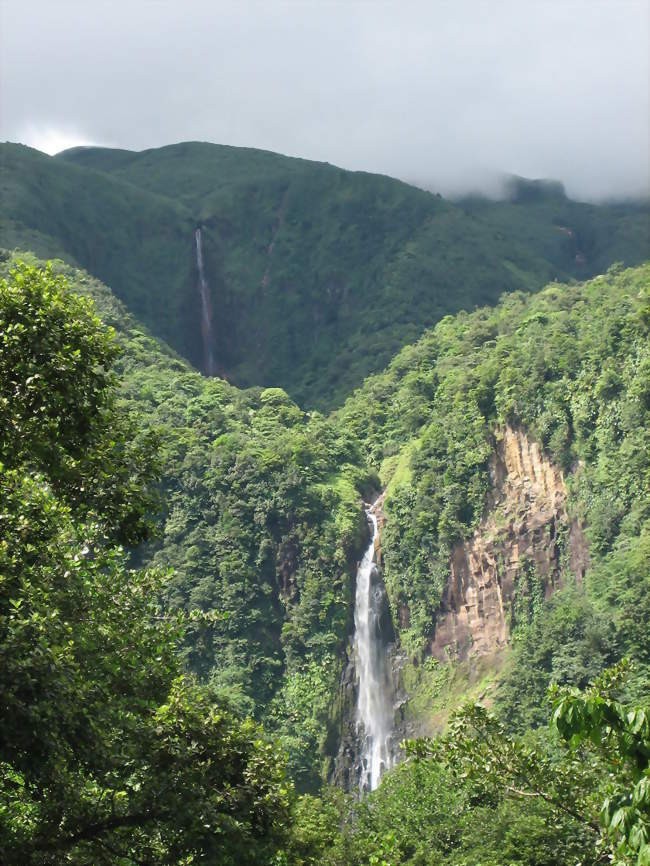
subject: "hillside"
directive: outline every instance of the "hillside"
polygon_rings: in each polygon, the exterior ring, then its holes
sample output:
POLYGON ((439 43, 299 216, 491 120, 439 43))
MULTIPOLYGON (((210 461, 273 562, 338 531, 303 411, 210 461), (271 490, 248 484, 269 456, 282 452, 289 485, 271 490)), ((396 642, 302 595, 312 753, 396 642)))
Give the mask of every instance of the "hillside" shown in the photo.
MULTIPOLYGON (((508 723, 521 729, 544 720, 543 696, 550 681, 584 683, 599 669, 626 652, 638 660, 638 690, 647 691, 649 659, 643 636, 648 617, 650 475, 648 460, 648 296, 650 273, 647 265, 635 270, 616 270, 584 284, 552 284, 533 297, 514 292, 494 308, 446 319, 413 346, 405 348, 382 374, 369 378, 338 413, 338 423, 355 434, 386 489, 382 560, 387 590, 403 645, 412 653, 458 659, 475 679, 503 665, 503 648, 514 633, 515 660, 509 659, 505 679, 496 694, 508 723)), ((413 673, 411 684, 419 710, 435 728, 437 713, 458 697, 459 683, 449 683, 443 670, 434 663, 413 673)))
MULTIPOLYGON (((218 378, 205 378, 138 324, 108 288, 92 277, 59 261, 54 263, 55 273, 66 277, 71 291, 92 299, 103 321, 115 329, 121 354, 114 366, 121 379, 119 406, 137 419, 141 436, 156 432, 162 475, 158 539, 133 552, 134 561, 174 570, 164 589, 165 604, 173 611, 192 609, 218 615, 214 622, 190 628, 184 651, 185 664, 210 684, 214 692, 242 712, 263 720, 288 748, 292 775, 301 787, 317 789, 337 747, 336 719, 329 719, 331 696, 336 692, 346 641, 352 625, 354 563, 367 534, 359 499, 378 485, 376 474, 366 468, 353 439, 318 413, 306 414, 279 388, 240 390, 218 378)), ((9 256, 0 264, 0 277, 8 273, 15 261, 9 256)), ((28 253, 21 258, 42 265, 28 253)))
POLYGON ((147 193, 128 184, 110 180, 104 174, 57 161, 23 145, 2 145, 0 152, 0 189, 3 205, 0 215, 0 234, 3 246, 31 249, 41 256, 60 257, 80 265, 112 286, 119 296, 128 298, 129 305, 141 321, 155 324, 158 336, 176 332, 175 349, 189 358, 196 341, 186 337, 200 332, 200 314, 195 302, 196 290, 187 280, 194 263, 191 242, 193 226, 191 215, 171 200, 147 193))
MULTIPOLYGON (((396 356, 383 372, 372 376, 331 416, 301 410, 280 388, 240 390, 218 378, 205 378, 140 325, 108 288, 84 272, 55 261, 54 274, 65 275, 73 292, 92 298, 103 321, 115 328, 121 355, 114 367, 121 380, 116 409, 136 425, 126 448, 157 450, 161 474, 158 537, 131 551, 131 564, 174 569, 158 589, 168 616, 180 611, 200 611, 187 625, 181 659, 209 689, 210 701, 262 721, 288 755, 288 769, 299 790, 316 792, 328 777, 354 784, 355 710, 353 615, 356 564, 369 538, 360 503, 383 491, 379 555, 397 661, 396 735, 438 733, 468 696, 491 706, 501 721, 498 737, 510 757, 532 742, 544 773, 572 780, 582 808, 592 814, 605 794, 598 762, 582 765, 545 734, 547 685, 584 687, 625 656, 634 664, 621 695, 627 703, 647 697, 650 666, 647 644, 650 510, 649 265, 627 270, 618 266, 593 280, 567 285, 552 283, 536 294, 510 293, 497 306, 447 317, 396 356)), ((461 714, 450 741, 436 741, 434 762, 408 762, 397 768, 360 807, 333 793, 298 801, 287 862, 301 866, 328 852, 332 866, 361 866, 381 856, 416 866, 431 849, 447 864, 498 863, 504 846, 514 864, 570 863, 595 845, 594 819, 585 826, 543 801, 510 800, 499 786, 477 795, 472 776, 453 777, 460 741, 472 756, 472 739, 461 714)), ((84 498, 105 483, 128 501, 140 479, 133 474, 92 476, 94 483, 81 488, 84 498)), ((11 269, 13 256, 4 253, 1 273, 11 269)), ((471 718, 472 729, 488 724, 480 714, 471 718)), ((112 433, 100 456, 115 447, 112 433)))
MULTIPOLYGON (((77 292, 93 297, 104 320, 115 327, 125 354, 118 363, 124 403, 161 436, 164 502, 160 542, 138 556, 175 570, 167 591, 170 605, 228 611, 231 618, 197 634, 186 650, 190 666, 286 737, 293 773, 311 787, 317 783, 321 756, 329 773, 349 708, 331 709, 352 628, 354 565, 367 538, 359 499, 386 488, 381 544, 383 569, 396 634, 412 659, 448 654, 440 622, 467 600, 449 601, 450 561, 465 546, 492 539, 494 563, 508 553, 507 508, 520 516, 519 556, 507 578, 513 614, 472 634, 468 650, 446 640, 460 664, 455 696, 432 690, 439 668, 406 669, 407 724, 426 730, 455 702, 492 656, 498 674, 508 633, 522 618, 534 629, 552 628, 544 610, 529 607, 540 585, 549 599, 555 588, 580 580, 579 615, 600 623, 604 598, 617 614, 606 575, 645 567, 643 548, 625 553, 632 539, 643 537, 648 517, 646 292, 650 278, 647 266, 571 286, 553 284, 535 296, 513 293, 494 308, 446 319, 414 345, 403 349, 384 372, 371 378, 330 418, 302 412, 279 388, 239 390, 216 378, 207 380, 141 329, 108 289, 89 276, 59 264, 77 292), (513 468, 508 436, 527 460, 537 461, 559 493, 533 492, 523 478, 534 470, 513 468), (586 564, 578 568, 570 546, 585 534, 586 564)), ((521 708, 538 702, 561 649, 552 638, 547 659, 537 665, 535 697, 508 698, 508 717, 526 724, 539 718, 521 708)), ((634 629, 588 663, 568 667, 563 676, 572 682, 643 643, 634 629)), ((624 592, 642 602, 640 572, 624 592)), ((506 580, 497 564, 482 593, 506 580)), ((463 585, 472 585, 471 547, 463 585)), ((522 665, 511 676, 525 676, 522 665)))
POLYGON ((637 205, 595 206, 571 202, 555 187, 533 195, 523 180, 508 202, 469 201, 454 203, 392 179, 254 150, 198 143, 186 143, 138 153, 97 148, 74 149, 52 158, 18 145, 1 146, 2 243, 75 261, 112 287, 129 311, 197 368, 202 366, 200 306, 193 231, 200 226, 212 317, 212 347, 218 372, 237 386, 280 386, 304 407, 329 408, 338 404, 370 373, 382 369, 399 349, 447 314, 496 302, 504 290, 537 290, 551 279, 583 278, 606 269, 615 260, 634 265, 648 256, 648 209, 637 205))

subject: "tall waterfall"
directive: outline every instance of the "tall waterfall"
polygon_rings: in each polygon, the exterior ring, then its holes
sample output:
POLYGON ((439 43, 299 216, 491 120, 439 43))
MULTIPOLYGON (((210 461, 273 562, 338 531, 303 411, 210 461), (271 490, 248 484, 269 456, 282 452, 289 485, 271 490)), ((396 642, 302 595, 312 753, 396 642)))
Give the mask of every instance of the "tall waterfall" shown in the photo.
POLYGON ((199 280, 198 285, 201 302, 201 326, 203 346, 203 352, 204 372, 211 377, 216 374, 216 366, 213 351, 212 311, 208 284, 205 275, 202 245, 202 233, 200 228, 196 228, 194 235, 196 252, 196 261, 199 280))
POLYGON ((385 604, 385 590, 380 580, 375 562, 375 541, 378 532, 377 519, 371 506, 365 511, 372 526, 372 539, 358 568, 356 582, 355 621, 355 652, 358 683, 357 732, 361 747, 361 758, 360 789, 362 793, 376 788, 383 772, 392 766, 392 737, 394 716, 392 687, 389 668, 387 635, 382 634, 382 614, 385 604))

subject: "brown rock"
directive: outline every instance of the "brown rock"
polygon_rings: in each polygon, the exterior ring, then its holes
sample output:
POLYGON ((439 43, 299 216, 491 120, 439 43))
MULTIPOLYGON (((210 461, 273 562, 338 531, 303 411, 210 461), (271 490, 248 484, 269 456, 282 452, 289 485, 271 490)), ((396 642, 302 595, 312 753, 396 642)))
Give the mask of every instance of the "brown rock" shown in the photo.
POLYGON ((430 649, 433 655, 442 660, 452 657, 460 659, 488 654, 506 645, 509 639, 509 625, 518 578, 523 574, 524 564, 530 563, 543 579, 545 596, 549 597, 559 583, 561 568, 557 528, 566 528, 570 545, 570 568, 580 580, 588 564, 588 551, 584 535, 576 520, 569 524, 565 506, 566 488, 562 472, 550 462, 537 444, 522 431, 506 427, 499 436, 490 467, 491 488, 484 518, 471 539, 455 545, 450 558, 450 574, 443 596, 430 649))

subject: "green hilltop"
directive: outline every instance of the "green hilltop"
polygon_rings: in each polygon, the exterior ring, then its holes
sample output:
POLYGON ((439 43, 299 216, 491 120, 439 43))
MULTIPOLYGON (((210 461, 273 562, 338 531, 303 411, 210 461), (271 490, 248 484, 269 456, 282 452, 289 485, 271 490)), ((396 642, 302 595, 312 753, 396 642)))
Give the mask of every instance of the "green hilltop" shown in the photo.
POLYGON ((193 234, 201 226, 213 317, 213 350, 218 371, 236 386, 279 386, 305 407, 327 409, 337 405, 372 372, 382 369, 394 354, 447 314, 496 302, 504 290, 537 290, 552 279, 584 278, 603 271, 616 260, 632 266, 648 256, 648 208, 640 205, 591 205, 570 201, 558 186, 515 180, 506 202, 471 199, 455 203, 393 179, 257 150, 190 142, 137 153, 103 148, 77 148, 52 158, 20 145, 2 145, 0 189, 4 204, 0 227, 4 246, 25 248, 73 261, 106 282, 140 321, 200 370, 202 364, 200 311, 193 234))

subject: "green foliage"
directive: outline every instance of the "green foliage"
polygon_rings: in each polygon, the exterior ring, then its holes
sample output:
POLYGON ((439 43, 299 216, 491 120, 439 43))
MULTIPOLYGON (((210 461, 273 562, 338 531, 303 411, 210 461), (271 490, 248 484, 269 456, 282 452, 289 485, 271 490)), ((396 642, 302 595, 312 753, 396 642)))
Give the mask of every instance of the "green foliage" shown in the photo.
MULTIPOLYGON (((316 789, 320 784, 323 760, 337 745, 324 733, 331 727, 329 698, 334 693, 351 624, 352 599, 351 572, 368 535, 359 497, 380 483, 364 466, 353 438, 318 413, 304 414, 280 388, 242 392, 219 379, 204 379, 141 330, 102 285, 61 263, 54 263, 49 278, 60 282, 59 272, 77 292, 92 296, 102 317, 114 326, 121 352, 115 366, 121 380, 113 411, 131 419, 131 447, 154 440, 159 444, 158 462, 163 471, 160 489, 162 503, 157 538, 133 553, 134 562, 152 563, 163 571, 174 571, 160 591, 172 611, 196 610, 213 617, 188 622, 182 655, 187 666, 232 705, 269 723, 289 751, 292 772, 303 788, 316 789), (296 687, 308 670, 317 679, 319 700, 296 700, 296 687)), ((136 486, 149 461, 142 459, 130 469, 136 486)), ((106 483, 120 477, 117 460, 106 483)), ((118 434, 114 420, 110 437, 118 434)))
POLYGON ((327 701, 300 702, 302 716, 296 720, 291 687, 307 669, 326 672, 327 694, 333 693, 349 628, 351 604, 350 570, 367 532, 359 504, 359 490, 367 483, 368 473, 353 466, 358 462, 355 445, 320 416, 307 417, 287 398, 266 392, 241 393, 220 381, 208 381, 186 371, 178 378, 190 395, 184 407, 178 406, 178 392, 166 398, 150 373, 139 372, 125 381, 129 401, 138 409, 142 384, 148 379, 158 398, 148 409, 148 422, 162 427, 166 511, 162 543, 150 551, 155 564, 175 569, 166 594, 173 609, 223 610, 230 615, 206 628, 200 624, 188 634, 186 660, 191 668, 262 718, 278 690, 283 697, 274 701, 269 720, 275 728, 283 717, 293 767, 314 788, 320 778, 318 749, 309 731, 327 721, 327 701), (286 697, 286 709, 277 704, 286 697))
POLYGON ((605 673, 586 692, 573 688, 553 689, 552 729, 513 737, 497 719, 481 705, 467 705, 453 715, 446 733, 434 739, 407 742, 408 760, 387 774, 377 790, 353 805, 327 791, 321 800, 308 798, 298 802, 285 862, 294 866, 322 862, 331 866, 523 866, 590 866, 610 861, 621 866, 640 866, 647 862, 648 816, 648 762, 650 758, 650 732, 647 707, 621 704, 612 697, 627 669, 627 662, 605 673))
POLYGON ((336 788, 325 788, 319 797, 304 795, 296 801, 292 816, 292 829, 282 863, 292 866, 339 866, 351 862, 352 846, 345 825, 350 822, 350 817, 353 806, 352 798, 336 788))
MULTIPOLYGON (((113 862, 120 856, 155 862, 240 862, 253 851, 257 863, 438 864, 452 866, 596 863, 601 804, 609 797, 604 836, 622 861, 641 845, 644 786, 635 796, 607 753, 584 744, 573 750, 526 729, 544 722, 543 696, 549 683, 580 687, 626 653, 636 660, 619 705, 624 717, 647 690, 648 479, 648 268, 614 271, 587 284, 549 287, 535 296, 510 295, 496 308, 448 318, 395 358, 385 373, 371 377, 333 417, 303 412, 281 388, 239 390, 219 379, 204 379, 134 322, 106 288, 84 274, 57 262, 47 270, 22 265, 0 287, 3 351, 0 386, 3 416, 1 640, 8 744, 1 754, 0 818, 7 829, 6 861, 22 862, 113 862), (593 561, 546 602, 532 566, 521 578, 512 619, 513 649, 496 695, 497 720, 480 712, 455 718, 433 761, 405 764, 354 810, 334 796, 301 799, 295 807, 293 836, 283 844, 291 798, 281 759, 253 721, 239 722, 234 709, 264 721, 287 751, 290 771, 302 791, 317 789, 337 746, 336 690, 351 622, 354 567, 368 535, 359 500, 387 485, 382 551, 390 600, 409 617, 401 641, 416 656, 433 627, 454 544, 472 534, 485 509, 494 439, 505 424, 526 428, 567 473, 571 519, 585 523, 593 561), (154 502, 160 533, 126 555, 115 544, 146 538, 154 502), (78 294, 90 295, 113 337, 78 294), (151 487, 159 471, 158 501, 151 487)), ((445 715, 444 700, 458 701, 463 678, 426 661, 420 679, 421 705, 445 715)))
POLYGON ((553 783, 571 798, 577 786, 570 772, 577 768, 586 786, 596 775, 577 760, 565 768, 556 752, 550 758, 537 760, 534 751, 511 743, 502 731, 487 733, 503 761, 486 761, 484 741, 475 739, 474 722, 485 734, 485 720, 465 717, 453 721, 453 736, 429 745, 418 743, 419 759, 405 762, 386 775, 378 789, 358 803, 333 802, 330 794, 298 804, 288 848, 288 863, 297 866, 321 862, 333 866, 486 866, 574 866, 578 862, 594 866, 599 861, 595 846, 599 830, 571 814, 576 804, 568 800, 569 813, 542 798, 549 790, 539 788, 541 775, 546 786, 559 766, 563 781, 553 783), (530 777, 535 790, 513 791, 511 782, 523 784, 517 764, 525 754, 526 778, 530 777), (534 780, 529 765, 537 768, 534 780))
POLYGON ((355 822, 349 826, 341 819, 342 836, 348 840, 348 854, 335 862, 343 864, 456 864, 464 866, 471 864, 594 864, 609 861, 625 866, 646 863, 648 834, 648 766, 650 758, 650 735, 647 707, 623 705, 611 697, 628 665, 624 663, 606 673, 587 691, 553 688, 553 729, 569 742, 568 747, 545 731, 514 737, 482 705, 468 705, 454 714, 445 734, 433 740, 419 740, 406 743, 412 759, 387 775, 379 788, 358 807, 355 822))
POLYGON ((386 372, 370 378, 333 418, 303 413, 280 388, 242 392, 218 379, 206 380, 140 329, 101 284, 58 263, 74 291, 94 297, 101 316, 115 328, 122 353, 115 365, 121 376, 120 396, 102 411, 113 420, 108 444, 83 449, 79 470, 107 487, 95 494, 94 514, 124 510, 114 489, 125 479, 123 501, 144 481, 147 462, 137 458, 153 435, 159 440, 163 498, 160 539, 135 553, 136 560, 175 571, 162 593, 173 610, 223 611, 229 616, 191 622, 187 628, 185 663, 233 705, 269 723, 289 748, 291 769, 303 788, 315 789, 335 745, 327 695, 333 695, 351 622, 353 568, 367 536, 359 500, 381 484, 363 457, 381 472, 388 491, 382 544, 385 578, 393 609, 405 612, 400 637, 404 647, 417 656, 432 628, 447 577, 449 553, 455 543, 471 534, 481 518, 489 485, 488 464, 500 427, 507 423, 531 430, 555 461, 569 468, 570 506, 589 534, 593 561, 581 588, 568 588, 546 605, 533 572, 521 584, 513 619, 514 649, 497 694, 497 712, 517 731, 543 721, 542 697, 549 682, 580 685, 627 652, 641 664, 629 686, 642 694, 647 680, 646 616, 648 488, 647 302, 648 271, 615 271, 584 285, 550 286, 536 296, 510 295, 496 308, 449 318, 396 357, 386 372), (299 684, 314 682, 316 700, 301 699, 299 684))
MULTIPOLYGON (((650 360, 647 315, 650 270, 647 265, 635 270, 615 270, 586 284, 552 285, 532 297, 517 293, 505 296, 497 307, 445 318, 416 344, 401 350, 385 372, 369 378, 336 415, 340 425, 359 439, 369 462, 379 470, 387 487, 386 508, 388 520, 382 539, 386 584, 393 608, 409 611, 408 627, 401 632, 402 643, 415 654, 434 627, 435 615, 447 577, 450 549, 476 529, 484 512, 489 484, 489 459, 502 428, 507 424, 527 430, 567 475, 572 519, 586 524, 593 567, 585 576, 586 596, 573 595, 577 610, 566 617, 583 621, 572 640, 577 659, 592 659, 585 667, 587 678, 635 647, 635 658, 643 656, 641 629, 650 561, 646 540, 650 503, 650 400, 647 387, 650 360), (617 611, 612 626, 616 635, 606 635, 611 608, 617 611), (624 592, 632 604, 618 604, 616 591, 624 592)), ((517 696, 532 707, 549 683, 553 659, 573 627, 559 627, 557 605, 538 619, 541 603, 531 607, 538 580, 531 573, 528 587, 523 586, 513 624, 520 627, 513 677, 540 679, 531 693, 517 687, 517 696), (542 665, 540 639, 550 657, 542 665), (531 665, 524 660, 528 640, 531 665)), ((518 700, 508 700, 507 714, 518 714, 518 700)))
POLYGON ((43 256, 57 255, 82 266, 111 286, 135 316, 196 366, 201 367, 200 313, 192 232, 200 225, 213 310, 214 348, 218 369, 238 386, 280 386, 303 406, 327 408, 337 405, 369 374, 386 366, 394 354, 448 314, 496 302, 504 290, 537 290, 551 279, 581 278, 604 271, 615 260, 635 265, 648 256, 647 207, 631 205, 585 205, 560 195, 515 195, 511 201, 453 203, 393 179, 249 149, 192 142, 141 152, 82 147, 51 158, 19 145, 3 144, 0 186, 4 206, 0 221, 5 246, 31 249, 43 256))
POLYGON ((565 814, 587 829, 595 832, 597 828, 593 821, 590 794, 598 770, 579 754, 564 756, 565 760, 559 760, 541 734, 527 740, 509 735, 497 719, 479 704, 468 704, 454 714, 444 735, 434 740, 421 740, 408 743, 408 751, 419 758, 430 758, 448 768, 455 778, 469 781, 473 787, 475 796, 489 800, 505 796, 538 798, 560 815, 565 814))
POLYGON ((522 732, 532 725, 537 726, 544 724, 547 716, 544 698, 549 683, 561 685, 571 684, 583 688, 605 668, 615 662, 620 652, 620 643, 610 612, 598 612, 582 588, 570 585, 560 590, 539 610, 530 623, 521 626, 515 631, 512 650, 507 670, 496 692, 496 708, 500 717, 512 729, 522 732))
POLYGON ((0 616, 0 858, 6 864, 185 863, 239 863, 250 853, 259 864, 270 863, 284 837, 291 795, 281 757, 253 721, 240 721, 212 692, 182 673, 177 646, 183 635, 184 616, 168 614, 158 603, 165 581, 159 570, 133 570, 117 540, 143 536, 150 497, 142 483, 152 477, 144 453, 119 447, 125 426, 113 437, 113 422, 131 421, 114 407, 113 380, 107 369, 115 354, 111 335, 53 272, 22 266, 0 285, 0 332, 6 348, 0 370, 0 392, 8 423, 0 428, 0 616), (102 503, 116 491, 120 494, 106 509, 102 503), (43 416, 43 424, 31 424, 35 413, 43 416), (94 474, 103 457, 105 474, 94 474))
POLYGON ((155 505, 152 496, 143 495, 156 470, 155 461, 142 459, 155 446, 151 436, 139 436, 134 423, 115 407, 113 393, 114 378, 108 371, 118 352, 110 331, 103 327, 89 302, 71 293, 65 281, 55 276, 50 267, 43 272, 19 263, 8 280, 0 281, 0 458, 6 465, 24 464, 45 473, 54 490, 80 513, 100 515, 108 533, 116 530, 121 540, 134 543, 146 536, 150 527, 145 514, 155 505))
POLYGON ((333 696, 336 692, 340 675, 340 666, 333 655, 326 655, 317 660, 313 658, 299 667, 290 668, 283 681, 281 689, 272 700, 266 715, 269 731, 278 731, 278 741, 289 755, 289 771, 298 788, 317 790, 323 780, 318 773, 318 763, 314 758, 323 754, 334 745, 327 742, 328 728, 327 721, 333 696))
POLYGON ((577 689, 553 689, 554 707, 552 723, 560 734, 574 749, 587 742, 595 747, 609 771, 609 778, 600 814, 605 840, 610 842, 614 852, 613 862, 621 865, 636 864, 643 866, 650 862, 650 706, 625 706, 613 698, 612 694, 627 666, 623 661, 617 668, 606 671, 590 690, 583 694, 577 689))

